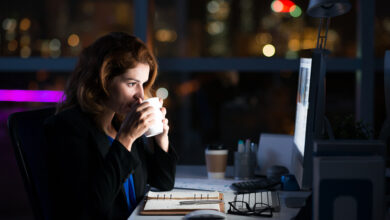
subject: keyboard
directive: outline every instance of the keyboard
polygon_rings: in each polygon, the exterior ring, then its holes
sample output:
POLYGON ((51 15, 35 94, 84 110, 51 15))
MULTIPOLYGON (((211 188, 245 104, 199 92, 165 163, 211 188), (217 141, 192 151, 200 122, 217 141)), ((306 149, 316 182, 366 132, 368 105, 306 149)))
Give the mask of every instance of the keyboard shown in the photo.
POLYGON ((247 202, 250 206, 251 207, 253 207, 255 203, 261 204, 261 206, 257 205, 257 208, 261 208, 266 206, 270 206, 274 212, 279 212, 280 210, 280 202, 278 192, 274 191, 261 191, 263 192, 245 193, 235 195, 234 200, 236 205, 238 209, 245 209, 244 205, 239 202, 243 201, 247 202), (240 207, 240 205, 242 206, 244 207, 240 207))
POLYGON ((237 192, 240 193, 252 192, 268 190, 272 189, 276 186, 281 183, 278 179, 274 179, 262 178, 264 179, 259 179, 241 182, 233 183, 231 186, 232 189, 237 192))

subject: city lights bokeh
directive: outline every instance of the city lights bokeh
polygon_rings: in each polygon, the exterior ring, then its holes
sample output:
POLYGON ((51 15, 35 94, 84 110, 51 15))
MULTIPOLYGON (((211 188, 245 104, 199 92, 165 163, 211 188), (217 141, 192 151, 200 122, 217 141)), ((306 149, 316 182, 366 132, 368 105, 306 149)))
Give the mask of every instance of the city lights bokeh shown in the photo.
POLYGON ((162 99, 164 99, 168 98, 169 93, 167 89, 163 87, 159 88, 156 90, 156 96, 162 99))
POLYGON ((276 51, 275 47, 271 44, 268 44, 264 46, 262 51, 264 55, 264 56, 269 57, 270 57, 274 56, 276 51))

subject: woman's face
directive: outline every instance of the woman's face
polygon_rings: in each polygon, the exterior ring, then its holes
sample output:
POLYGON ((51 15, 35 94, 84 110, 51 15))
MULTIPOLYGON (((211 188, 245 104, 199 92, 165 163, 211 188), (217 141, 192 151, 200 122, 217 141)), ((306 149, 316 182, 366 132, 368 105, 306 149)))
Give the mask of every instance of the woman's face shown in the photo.
POLYGON ((139 63, 133 68, 127 70, 124 74, 114 77, 110 84, 108 88, 109 95, 108 99, 106 103, 108 108, 117 113, 121 114, 125 114, 130 111, 130 107, 134 102, 140 98, 143 100, 144 96, 143 84, 148 81, 150 68, 148 64, 139 63))

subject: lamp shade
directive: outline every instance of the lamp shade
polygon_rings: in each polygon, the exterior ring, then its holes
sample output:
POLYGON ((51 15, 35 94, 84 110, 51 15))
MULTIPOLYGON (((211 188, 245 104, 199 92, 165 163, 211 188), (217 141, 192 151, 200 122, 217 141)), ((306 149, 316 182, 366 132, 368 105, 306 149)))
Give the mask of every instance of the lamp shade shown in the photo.
POLYGON ((314 17, 333 17, 341 15, 349 11, 351 7, 351 5, 348 0, 310 0, 309 5, 307 11, 308 15, 314 17))

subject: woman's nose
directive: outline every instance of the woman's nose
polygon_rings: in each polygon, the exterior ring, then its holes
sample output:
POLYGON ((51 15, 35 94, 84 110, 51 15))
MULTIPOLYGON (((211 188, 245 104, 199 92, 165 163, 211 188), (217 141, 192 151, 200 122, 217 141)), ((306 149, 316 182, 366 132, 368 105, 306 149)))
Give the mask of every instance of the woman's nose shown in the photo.
POLYGON ((143 101, 144 97, 144 91, 143 86, 138 86, 137 91, 135 95, 136 98, 141 98, 143 101))

